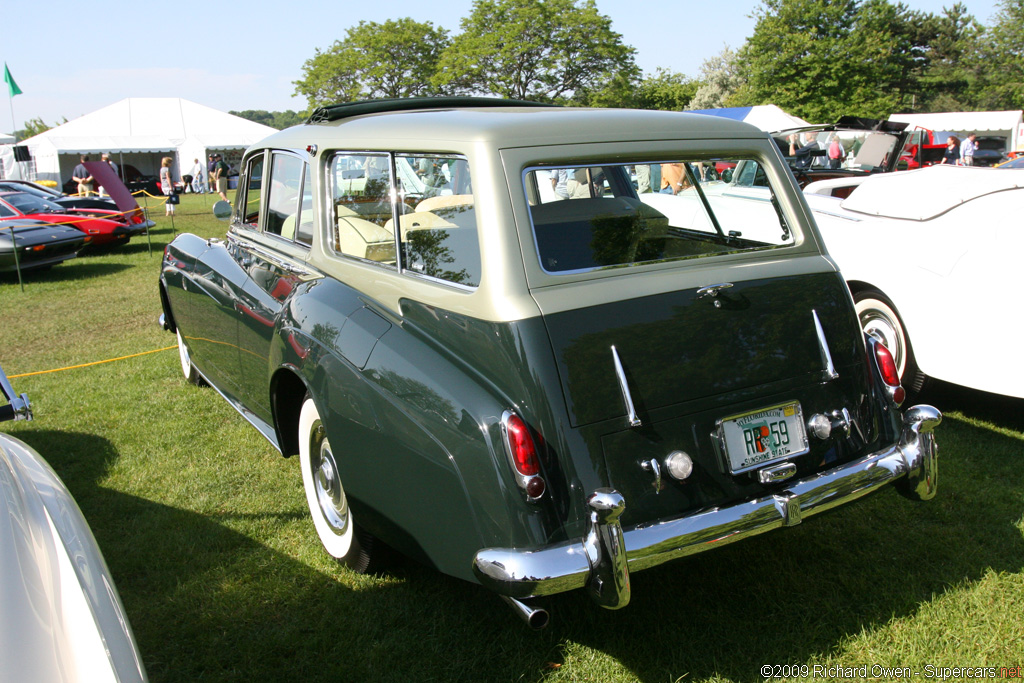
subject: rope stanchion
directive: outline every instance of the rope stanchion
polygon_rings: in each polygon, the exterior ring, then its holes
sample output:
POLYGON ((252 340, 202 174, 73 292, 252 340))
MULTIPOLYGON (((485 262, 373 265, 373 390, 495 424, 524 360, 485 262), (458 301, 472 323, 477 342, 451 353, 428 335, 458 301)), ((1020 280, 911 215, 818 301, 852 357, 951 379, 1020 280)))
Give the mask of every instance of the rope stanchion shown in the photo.
POLYGON ((15 375, 9 375, 8 378, 13 379, 27 377, 83 368, 137 357, 166 351, 177 348, 176 345, 162 348, 128 355, 116 358, 98 361, 60 368, 19 374, 15 375))

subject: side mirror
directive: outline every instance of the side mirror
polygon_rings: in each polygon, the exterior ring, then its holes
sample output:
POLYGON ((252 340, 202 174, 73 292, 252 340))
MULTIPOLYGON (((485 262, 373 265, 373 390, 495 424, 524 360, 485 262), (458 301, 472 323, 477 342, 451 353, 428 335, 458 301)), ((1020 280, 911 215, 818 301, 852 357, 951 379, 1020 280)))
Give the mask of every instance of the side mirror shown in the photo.
POLYGON ((231 206, 229 202, 222 200, 215 202, 212 208, 214 216, 219 220, 228 220, 232 213, 231 206))

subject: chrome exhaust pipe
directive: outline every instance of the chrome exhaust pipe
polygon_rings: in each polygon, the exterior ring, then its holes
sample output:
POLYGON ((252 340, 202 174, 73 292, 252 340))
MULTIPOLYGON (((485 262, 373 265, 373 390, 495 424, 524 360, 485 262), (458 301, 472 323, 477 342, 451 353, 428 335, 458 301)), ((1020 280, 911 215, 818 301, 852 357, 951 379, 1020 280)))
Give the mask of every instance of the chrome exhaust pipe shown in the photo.
POLYGON ((516 599, 502 595, 500 597, 504 600, 529 627, 535 630, 542 630, 549 624, 549 613, 543 608, 532 607, 516 599))

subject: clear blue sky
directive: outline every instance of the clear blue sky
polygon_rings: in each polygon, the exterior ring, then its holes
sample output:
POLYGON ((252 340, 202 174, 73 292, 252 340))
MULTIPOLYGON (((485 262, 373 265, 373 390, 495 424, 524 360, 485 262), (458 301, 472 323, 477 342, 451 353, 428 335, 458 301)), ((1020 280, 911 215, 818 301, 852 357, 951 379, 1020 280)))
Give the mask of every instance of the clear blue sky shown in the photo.
MULTIPOLYGON (((473 5, 471 0, 356 2, 313 0, 289 3, 253 0, 243 3, 212 1, 173 3, 126 3, 109 0, 92 0, 84 4, 9 2, 2 12, 5 28, 0 54, 23 93, 0 106, 0 131, 12 131, 11 104, 18 129, 29 118, 41 117, 47 124, 75 118, 128 97, 180 97, 224 111, 254 109, 274 111, 305 109, 305 100, 291 96, 303 64, 317 48, 325 49, 361 20, 381 22, 407 16, 439 25, 454 33, 473 5)), ((753 33, 752 11, 761 4, 754 0, 643 2, 596 0, 600 11, 609 17, 625 43, 636 48, 638 65, 649 75, 661 67, 697 78, 702 62, 728 46, 736 50, 753 33)), ((982 23, 990 26, 999 0, 965 0, 969 12, 982 23)), ((902 0, 909 8, 939 13, 956 0, 902 0)))

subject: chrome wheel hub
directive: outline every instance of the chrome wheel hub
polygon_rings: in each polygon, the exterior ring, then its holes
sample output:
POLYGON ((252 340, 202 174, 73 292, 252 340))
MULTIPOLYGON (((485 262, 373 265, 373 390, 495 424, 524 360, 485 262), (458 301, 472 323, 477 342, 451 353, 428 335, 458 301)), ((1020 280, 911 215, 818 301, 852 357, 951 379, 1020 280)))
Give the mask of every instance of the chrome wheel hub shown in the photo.
POLYGON ((323 427, 318 425, 317 432, 320 439, 318 449, 314 451, 316 460, 311 464, 318 505, 324 519, 336 534, 342 535, 347 531, 349 520, 347 501, 338 472, 337 465, 328 441, 323 438, 323 427))

